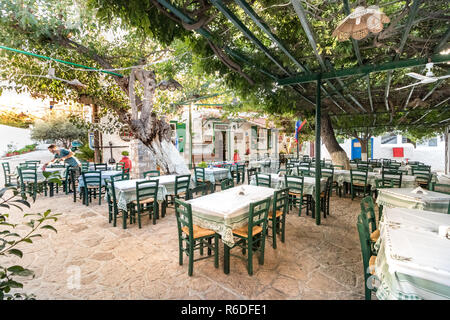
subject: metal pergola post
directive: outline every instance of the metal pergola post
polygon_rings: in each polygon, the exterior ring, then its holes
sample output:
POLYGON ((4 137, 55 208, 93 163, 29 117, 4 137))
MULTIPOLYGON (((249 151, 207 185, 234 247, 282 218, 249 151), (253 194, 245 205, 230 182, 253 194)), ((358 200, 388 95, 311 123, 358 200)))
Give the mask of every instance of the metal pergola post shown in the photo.
POLYGON ((321 167, 320 163, 321 153, 321 140, 320 142, 321 136, 320 134, 321 130, 321 79, 320 74, 317 80, 316 96, 316 100, 315 131, 315 184, 315 213, 316 225, 320 225, 321 220, 320 203, 320 196, 321 190, 320 186, 321 176, 321 167))

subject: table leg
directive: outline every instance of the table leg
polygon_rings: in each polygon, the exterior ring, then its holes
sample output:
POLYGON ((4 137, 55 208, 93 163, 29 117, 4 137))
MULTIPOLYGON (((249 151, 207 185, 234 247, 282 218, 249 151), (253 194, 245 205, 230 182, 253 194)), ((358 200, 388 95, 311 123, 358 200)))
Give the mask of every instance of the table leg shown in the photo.
POLYGON ((49 192, 49 196, 52 197, 54 196, 54 191, 53 187, 54 189, 54 184, 53 182, 49 182, 49 190, 50 188, 49 192))
POLYGON ((224 244, 224 272, 225 274, 229 274, 229 270, 230 256, 230 247, 228 245, 224 244))

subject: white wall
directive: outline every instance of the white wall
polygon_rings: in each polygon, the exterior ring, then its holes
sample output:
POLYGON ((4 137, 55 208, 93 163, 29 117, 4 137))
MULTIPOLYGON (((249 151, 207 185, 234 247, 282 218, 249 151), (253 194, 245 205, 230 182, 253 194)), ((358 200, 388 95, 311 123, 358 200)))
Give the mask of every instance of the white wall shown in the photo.
MULTIPOLYGON (((409 143, 401 143, 402 139, 400 134, 397 138, 397 144, 381 144, 381 137, 373 137, 373 158, 376 159, 384 158, 389 159, 395 159, 401 161, 419 161, 432 166, 433 170, 444 172, 445 168, 445 141, 441 137, 437 137, 437 146, 433 147, 418 145, 415 149, 413 144, 409 143), (394 158, 392 148, 395 147, 404 147, 404 158, 394 158)), ((350 160, 351 156, 351 139, 347 139, 341 146, 347 154, 350 160)), ((324 144, 321 144, 321 158, 330 159, 331 158, 324 144)))
POLYGON ((12 127, 4 125, 0 125, 0 157, 5 155, 7 151, 7 144, 13 144, 15 150, 19 149, 27 145, 34 143, 30 136, 30 130, 21 128, 12 127))

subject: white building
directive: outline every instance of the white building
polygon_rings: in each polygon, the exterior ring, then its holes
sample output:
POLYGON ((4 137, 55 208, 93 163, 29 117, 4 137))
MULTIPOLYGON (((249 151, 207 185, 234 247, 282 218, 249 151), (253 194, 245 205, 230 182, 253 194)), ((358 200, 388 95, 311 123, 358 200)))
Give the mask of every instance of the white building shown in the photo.
MULTIPOLYGON (((407 138, 401 135, 389 134, 384 136, 371 138, 368 154, 368 159, 395 159, 401 161, 419 161, 432 166, 433 170, 444 172, 446 163, 445 158, 445 142, 444 135, 433 137, 415 145, 407 141, 407 138)), ((359 142, 355 139, 347 139, 344 143, 340 144, 350 159, 361 158, 361 150, 359 142)), ((321 158, 331 159, 330 155, 322 143, 321 150, 321 158)))

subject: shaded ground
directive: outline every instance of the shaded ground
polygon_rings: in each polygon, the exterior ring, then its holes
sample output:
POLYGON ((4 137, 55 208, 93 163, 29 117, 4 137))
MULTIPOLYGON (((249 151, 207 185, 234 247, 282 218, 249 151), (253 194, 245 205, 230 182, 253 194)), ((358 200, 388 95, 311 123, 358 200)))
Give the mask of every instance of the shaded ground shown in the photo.
MULTIPOLYGON (((359 201, 332 197, 331 214, 317 227, 314 220, 303 213, 300 218, 294 209, 287 217, 286 243, 280 243, 275 251, 267 241, 265 263, 260 267, 255 256, 253 277, 248 275, 245 261, 232 256, 229 275, 223 274, 223 245, 220 244, 220 268, 215 270, 212 258, 194 263, 194 276, 188 277, 187 262, 182 267, 178 263, 178 245, 176 221, 173 210, 168 210, 168 214, 154 225, 145 217, 141 230, 135 224, 124 230, 120 227, 114 227, 108 223, 106 204, 83 206, 80 202, 74 203, 71 197, 60 194, 52 198, 40 196, 29 212, 43 212, 47 209, 64 214, 54 225, 58 229, 58 234, 48 231, 32 244, 21 245, 24 252, 24 258, 8 258, 10 263, 19 264, 34 270, 37 276, 33 279, 24 281, 25 292, 35 294, 38 299, 363 299, 363 270, 358 236, 355 225, 356 217, 359 211, 359 201), (79 288, 73 284, 79 271, 81 282, 79 288)), ((231 252, 240 256, 240 250, 236 248, 231 252)), ((18 209, 12 216, 21 217, 18 209)))

